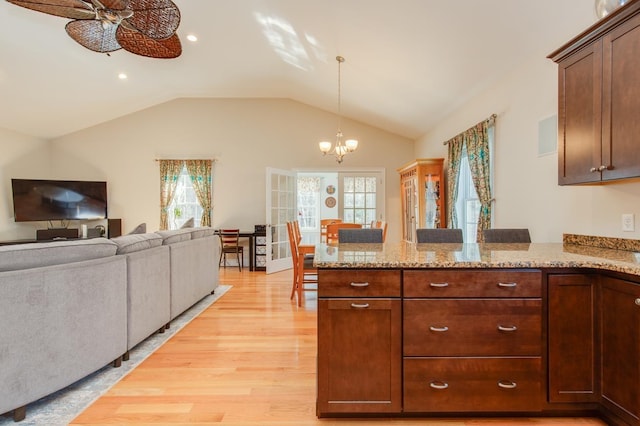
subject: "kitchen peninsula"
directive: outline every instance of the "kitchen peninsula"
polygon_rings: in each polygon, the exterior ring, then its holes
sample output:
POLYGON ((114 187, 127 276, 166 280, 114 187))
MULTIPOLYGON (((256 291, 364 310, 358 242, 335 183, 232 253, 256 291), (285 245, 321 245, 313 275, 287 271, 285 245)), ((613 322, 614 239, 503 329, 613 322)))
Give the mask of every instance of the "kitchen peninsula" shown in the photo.
POLYGON ((565 235, 564 244, 363 244, 317 245, 314 264, 318 267, 318 386, 317 413, 319 417, 380 415, 387 417, 416 416, 513 415, 542 416, 572 414, 599 416, 615 425, 640 425, 640 252, 637 241, 565 235), (605 248, 613 246, 629 250, 605 248))

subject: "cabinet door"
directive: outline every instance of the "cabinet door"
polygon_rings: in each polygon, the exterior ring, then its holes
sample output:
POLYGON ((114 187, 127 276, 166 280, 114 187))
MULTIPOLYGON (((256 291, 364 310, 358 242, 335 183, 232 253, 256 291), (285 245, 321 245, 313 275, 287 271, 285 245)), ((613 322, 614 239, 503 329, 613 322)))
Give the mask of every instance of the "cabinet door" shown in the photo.
POLYGON ((603 93, 602 164, 608 167, 602 173, 602 179, 607 180, 634 177, 640 176, 640 152, 638 145, 640 130, 640 76, 638 72, 640 68, 640 16, 635 16, 604 37, 603 42, 603 93))
POLYGON ((593 276, 582 274, 560 274, 548 276, 548 352, 549 402, 596 402, 598 398, 596 376, 594 372, 596 347, 595 342, 595 288, 593 276))
POLYGON ((413 242, 415 238, 416 221, 419 214, 418 210, 417 195, 417 176, 414 175, 409 177, 403 177, 401 185, 402 194, 403 224, 403 239, 406 241, 413 242))
POLYGON ((605 407, 617 414, 630 424, 640 424, 640 393, 640 285, 619 279, 607 277, 602 277, 601 300, 601 327, 602 339, 601 346, 602 402, 605 407))
POLYGON ((601 118, 602 42, 598 41, 588 46, 559 63, 558 150, 558 181, 559 185, 600 181, 601 173, 597 170, 601 163, 601 118))
POLYGON ((401 301, 396 299, 319 299, 318 304, 318 391, 317 411, 319 416, 334 413, 400 413, 401 406, 401 301))

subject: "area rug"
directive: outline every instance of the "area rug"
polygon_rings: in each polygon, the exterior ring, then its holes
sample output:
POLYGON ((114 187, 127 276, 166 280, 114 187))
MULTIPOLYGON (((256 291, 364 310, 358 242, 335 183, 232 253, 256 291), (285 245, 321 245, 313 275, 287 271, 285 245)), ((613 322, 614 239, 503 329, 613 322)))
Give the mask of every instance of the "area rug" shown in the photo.
POLYGON ((130 353, 130 359, 122 364, 120 368, 114 368, 110 365, 59 391, 28 405, 26 419, 18 423, 13 422, 12 417, 0 417, 0 425, 39 426, 62 426, 67 425, 84 410, 136 367, 175 334, 228 291, 233 286, 227 285, 219 285, 216 289, 214 294, 205 297, 171 322, 171 328, 163 333, 156 333, 137 345, 130 353))

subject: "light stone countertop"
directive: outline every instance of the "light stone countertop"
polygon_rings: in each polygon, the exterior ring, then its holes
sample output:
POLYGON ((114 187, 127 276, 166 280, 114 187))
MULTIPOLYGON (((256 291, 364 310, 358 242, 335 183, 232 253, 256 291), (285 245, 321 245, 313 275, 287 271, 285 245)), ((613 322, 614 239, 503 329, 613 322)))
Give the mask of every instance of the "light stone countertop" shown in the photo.
POLYGON ((640 253, 629 251, 571 244, 551 243, 511 244, 506 243, 480 244, 417 244, 401 242, 380 244, 344 244, 332 245, 322 244, 316 245, 314 261, 315 266, 321 268, 591 268, 625 273, 640 276, 640 253))

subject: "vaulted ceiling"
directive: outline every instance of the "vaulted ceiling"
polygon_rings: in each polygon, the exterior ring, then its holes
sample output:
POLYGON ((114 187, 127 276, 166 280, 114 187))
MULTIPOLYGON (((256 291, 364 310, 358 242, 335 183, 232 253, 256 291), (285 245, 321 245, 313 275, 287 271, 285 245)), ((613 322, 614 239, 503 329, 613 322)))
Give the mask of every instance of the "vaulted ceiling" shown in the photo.
POLYGON ((178 59, 151 59, 120 50, 107 55, 90 51, 73 41, 64 30, 67 19, 28 10, 1 0, 0 6, 0 127, 44 138, 57 137, 179 97, 249 98, 287 98, 337 113, 337 54, 347 58, 342 67, 342 112, 346 116, 413 139, 425 134, 440 119, 535 55, 542 58, 596 21, 593 0, 174 0, 182 14, 178 31, 184 50, 178 59), (198 42, 187 41, 187 34, 196 34, 198 42), (127 80, 119 80, 118 73, 127 73, 127 80))

